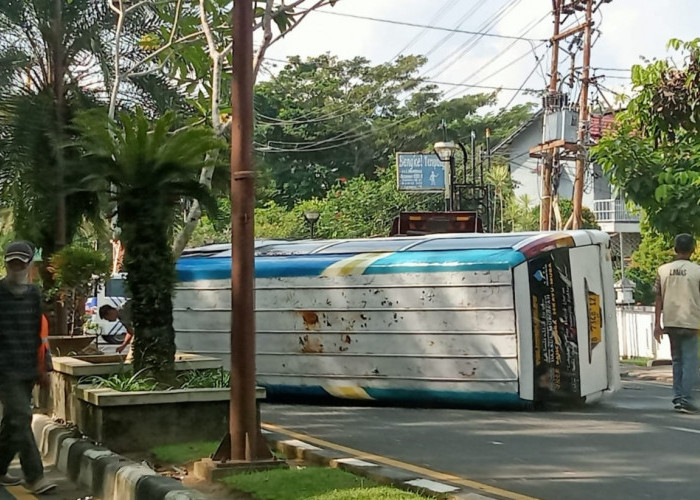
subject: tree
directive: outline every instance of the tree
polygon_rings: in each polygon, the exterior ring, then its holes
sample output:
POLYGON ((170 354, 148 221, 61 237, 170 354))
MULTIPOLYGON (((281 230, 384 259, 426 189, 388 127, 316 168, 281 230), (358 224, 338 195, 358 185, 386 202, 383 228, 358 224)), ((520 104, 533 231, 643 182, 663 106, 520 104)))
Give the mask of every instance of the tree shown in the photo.
MULTIPOLYGON (((158 5, 156 11, 162 24, 159 28, 143 35, 139 45, 151 53, 132 63, 120 76, 126 81, 138 76, 153 74, 165 74, 174 79, 190 98, 190 103, 198 115, 190 123, 209 123, 217 137, 223 137, 230 125, 230 107, 225 104, 229 95, 233 48, 230 37, 231 31, 231 0, 177 0, 158 5)), ((261 32, 262 36, 254 58, 254 73, 256 78, 261 69, 267 50, 300 24, 307 15, 320 7, 334 5, 339 0, 260 0, 255 3, 263 5, 255 9, 256 24, 251 29, 261 32)), ((173 251, 177 257, 182 252, 202 216, 200 204, 195 199, 190 205, 181 228, 174 240, 173 251)), ((214 167, 208 166, 200 171, 200 181, 207 189, 211 187, 214 174, 214 167)), ((124 18, 130 8, 120 3, 120 18, 124 18)), ((216 158, 209 158, 209 165, 216 164, 216 158)))
POLYGON ((653 229, 664 234, 673 234, 681 232, 700 233, 700 39, 685 43, 678 40, 671 40, 668 46, 682 54, 683 66, 679 67, 671 60, 658 60, 643 66, 638 64, 632 68, 632 81, 636 94, 629 102, 626 110, 616 115, 615 127, 603 136, 592 152, 614 184, 623 190, 627 198, 643 208, 653 229))
POLYGON ((434 143, 443 137, 437 129, 442 120, 446 123, 448 139, 468 141, 472 129, 483 139, 486 128, 491 128, 494 143, 507 135, 531 114, 531 104, 497 112, 483 112, 496 104, 497 93, 474 94, 442 102, 436 86, 424 82, 418 73, 426 60, 421 56, 401 57, 389 63, 372 65, 363 57, 345 61, 326 54, 306 59, 292 57, 274 77, 256 86, 256 110, 258 114, 255 139, 259 153, 261 168, 269 184, 267 189, 275 203, 291 207, 298 201, 323 196, 340 177, 348 178, 361 174, 371 179, 377 167, 386 168, 392 166, 396 151, 418 151, 431 150, 434 143))
MULTIPOLYGON (((116 18, 110 8, 115 2, 100 0, 67 1, 57 0, 13 0, 0 3, 0 197, 13 208, 15 229, 19 237, 29 240, 42 249, 45 262, 64 245, 72 241, 85 217, 99 225, 100 207, 98 194, 74 189, 80 175, 71 169, 80 153, 75 146, 76 136, 68 125, 77 112, 108 101, 108 93, 101 87, 110 83, 112 49, 114 45, 113 29, 116 18)), ((120 94, 124 103, 146 105, 151 113, 174 108, 173 101, 164 97, 167 86, 162 80, 146 77, 135 81, 120 94)), ((132 17, 124 26, 136 34, 147 18, 141 15, 132 17)), ((45 292, 54 287, 52 275, 42 269, 45 292)), ((60 333, 65 327, 65 322, 60 316, 56 325, 60 333)))
POLYGON ((134 342, 134 367, 136 371, 143 371, 163 381, 173 377, 175 348, 172 312, 172 294, 176 280, 174 259, 169 243, 177 202, 184 196, 204 201, 209 197, 208 190, 195 179, 194 174, 201 166, 206 155, 222 146, 209 129, 201 127, 173 130, 176 119, 174 113, 168 113, 151 123, 140 109, 134 116, 122 113, 118 123, 108 118, 102 112, 84 113, 76 121, 91 173, 84 178, 84 189, 95 191, 108 189, 111 184, 117 189, 112 192, 117 209, 121 240, 125 247, 124 267, 127 274, 127 284, 133 300, 133 316, 136 334, 134 342))
POLYGON ((85 301, 91 292, 91 285, 94 280, 103 281, 109 277, 110 264, 105 254, 91 248, 82 247, 77 245, 69 245, 54 254, 50 259, 48 270, 52 275, 55 285, 51 292, 57 295, 58 300, 66 306, 68 313, 68 331, 72 336, 78 328, 82 326, 82 318, 85 313, 85 301))
POLYGON ((375 175, 376 179, 368 179, 361 175, 343 182, 337 182, 324 198, 299 201, 291 210, 271 202, 256 210, 256 238, 309 238, 309 228, 304 219, 304 212, 310 210, 317 211, 321 214, 315 229, 318 238, 353 238, 389 235, 394 218, 403 211, 439 210, 442 202, 441 196, 400 192, 396 187, 396 172, 394 168, 385 169, 379 168, 375 175))
MULTIPOLYGON (((498 213, 500 221, 500 228, 501 232, 505 232, 504 219, 506 215, 505 207, 507 202, 511 203, 514 198, 513 189, 513 184, 508 165, 494 165, 490 171, 486 175, 486 179, 487 183, 493 186, 495 196, 498 201, 498 213)), ((493 218, 495 223, 496 217, 493 218)))

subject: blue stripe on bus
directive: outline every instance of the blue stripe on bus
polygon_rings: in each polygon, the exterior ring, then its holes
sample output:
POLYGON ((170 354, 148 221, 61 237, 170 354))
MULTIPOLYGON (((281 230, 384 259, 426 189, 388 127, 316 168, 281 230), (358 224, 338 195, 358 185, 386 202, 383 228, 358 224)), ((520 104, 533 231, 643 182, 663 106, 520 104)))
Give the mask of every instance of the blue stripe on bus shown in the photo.
MULTIPOLYGON (((519 251, 508 249, 476 249, 474 250, 446 251, 404 252, 389 253, 371 264, 362 274, 390 274, 410 272, 422 273, 429 272, 471 271, 488 270, 508 270, 523 262, 526 258, 519 251)), ((342 260, 347 259, 348 255, 316 254, 257 258, 256 263, 256 277, 261 278, 319 276, 330 266, 342 260)), ((229 279, 231 274, 230 259, 215 257, 191 257, 180 259, 177 264, 178 279, 182 282, 203 280, 229 279)))
MULTIPOLYGON (((478 407, 520 409, 530 408, 533 403, 522 399, 514 392, 468 391, 444 391, 425 389, 381 389, 364 387, 363 389, 373 400, 361 400, 347 399, 358 404, 368 404, 372 401, 390 403, 410 403, 429 406, 433 404, 451 405, 478 408, 478 407)), ((327 399, 344 400, 332 395, 320 386, 301 386, 258 383, 265 388, 268 400, 291 398, 298 402, 302 398, 317 399, 327 399)))
POLYGON ((518 251, 511 249, 476 249, 474 250, 452 251, 397 252, 375 261, 365 270, 364 274, 388 274, 414 272, 414 273, 433 272, 467 271, 492 270, 508 270, 525 261, 524 255, 518 251))
MULTIPOLYGON (((264 257, 256 259, 255 268, 256 277, 261 278, 288 277, 319 276, 326 268, 339 261, 345 259, 348 255, 301 255, 297 256, 264 257)), ((231 258, 184 258, 179 260, 177 264, 178 279, 182 282, 188 282, 200 280, 230 279, 231 273, 231 258)))

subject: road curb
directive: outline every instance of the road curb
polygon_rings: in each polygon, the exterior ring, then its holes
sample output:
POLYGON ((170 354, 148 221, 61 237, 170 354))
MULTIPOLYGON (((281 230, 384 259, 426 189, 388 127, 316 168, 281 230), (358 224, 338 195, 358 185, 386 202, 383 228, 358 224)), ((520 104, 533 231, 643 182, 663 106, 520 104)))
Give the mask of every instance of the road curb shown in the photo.
POLYGON ((318 465, 345 470, 354 474, 372 479, 379 483, 393 486, 399 489, 437 497, 446 500, 504 500, 506 497, 484 492, 475 488, 469 488, 443 480, 438 481, 405 469, 385 465, 374 461, 368 458, 347 453, 307 442, 297 436, 292 436, 279 432, 271 432, 264 429, 263 434, 272 449, 290 459, 295 459, 318 465))
POLYGON ((55 466, 57 470, 73 481, 88 489, 90 493, 105 500, 205 500, 209 498, 199 492, 187 488, 177 480, 160 476, 151 468, 143 464, 139 464, 81 437, 76 429, 55 422, 47 416, 35 414, 32 423, 32 428, 37 445, 46 463, 55 466))

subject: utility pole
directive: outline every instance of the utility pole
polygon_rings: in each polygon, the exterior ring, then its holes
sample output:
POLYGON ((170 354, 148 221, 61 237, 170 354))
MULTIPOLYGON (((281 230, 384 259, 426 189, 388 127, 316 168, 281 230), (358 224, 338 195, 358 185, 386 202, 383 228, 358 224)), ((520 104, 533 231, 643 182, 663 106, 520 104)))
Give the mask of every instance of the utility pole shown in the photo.
POLYGON ((577 140, 576 169, 574 185, 572 224, 573 229, 580 229, 582 225, 582 206, 584 175, 587 162, 587 147, 589 123, 588 97, 590 78, 590 63, 592 36, 592 28, 593 0, 586 0, 586 16, 584 24, 584 34, 583 61, 581 91, 579 107, 579 119, 577 140))
MULTIPOLYGON (((65 179, 65 160, 63 150, 64 144, 65 96, 64 85, 65 69, 64 65, 65 61, 63 42, 62 0, 54 0, 54 20, 53 33, 54 37, 53 58, 53 87, 56 125, 55 130, 55 147, 58 187, 57 191, 56 218, 55 251, 59 251, 67 245, 67 217, 65 179)), ((58 335, 65 335, 73 332, 67 332, 67 313, 65 305, 60 301, 56 301, 55 320, 58 335)), ((49 254, 43 257, 48 258, 49 254)))
MULTIPOLYGON (((552 0, 554 20, 554 30, 552 39, 552 55, 550 79, 547 95, 544 100, 543 121, 543 143, 546 142, 547 115, 553 111, 552 107, 558 99, 553 98, 557 95, 558 81, 559 49, 562 4, 563 0, 552 0)), ((554 159, 558 153, 558 148, 554 148, 545 154, 542 172, 542 182, 541 186, 542 190, 540 212, 540 231, 551 231, 552 195, 552 174, 554 159)))
MULTIPOLYGON (((576 175, 574 184, 573 203, 574 209, 571 217, 567 222, 564 228, 580 228, 582 224, 581 216, 582 210, 583 183, 587 157, 588 121, 589 123, 588 96, 590 80, 590 60, 593 22, 592 17, 594 9, 592 0, 552 0, 554 19, 554 33, 551 39, 552 45, 552 62, 550 83, 543 104, 544 121, 542 143, 530 149, 530 156, 543 159, 540 228, 544 231, 550 230, 552 225, 551 217, 553 196, 552 175, 554 165, 564 159, 576 161, 576 175), (568 99, 558 91, 558 72, 560 41, 582 32, 584 33, 583 45, 584 55, 581 92, 578 109, 578 126, 576 142, 566 134, 564 125, 554 125, 564 134, 558 135, 550 132, 548 122, 558 123, 551 115, 555 113, 561 113, 560 122, 565 123, 564 109, 568 99), (561 24, 572 14, 578 11, 585 11, 585 22, 560 32, 561 24)), ((603 3, 608 3, 612 0, 601 0, 597 5, 596 9, 603 3)))
POLYGON ((231 133, 232 260, 231 283, 231 387, 229 428, 230 432, 230 460, 254 462, 259 456, 258 442, 260 431, 257 417, 256 400, 255 362, 254 267, 254 202, 253 127, 253 0, 236 0, 233 4, 233 67, 231 133))

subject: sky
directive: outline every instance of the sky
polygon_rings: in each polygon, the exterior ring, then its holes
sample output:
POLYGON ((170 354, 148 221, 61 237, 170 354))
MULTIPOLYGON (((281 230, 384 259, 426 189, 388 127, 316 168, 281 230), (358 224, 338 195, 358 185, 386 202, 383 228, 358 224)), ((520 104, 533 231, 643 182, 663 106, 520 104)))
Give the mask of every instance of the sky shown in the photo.
MULTIPOLYGON (((309 14, 297 28, 268 51, 268 68, 274 72, 281 65, 269 59, 284 59, 290 55, 312 56, 328 52, 341 58, 365 57, 375 64, 391 61, 399 54, 422 54, 428 56, 428 62, 422 71, 422 77, 439 82, 514 88, 501 91, 498 100, 499 107, 537 100, 515 89, 540 89, 545 87, 550 65, 550 54, 546 44, 540 41, 552 35, 551 0, 339 0, 335 7, 325 7, 325 11, 469 31, 486 31, 492 34, 528 37, 537 41, 503 39, 397 25, 318 12, 309 14)), ((667 57, 666 43, 671 37, 689 40, 700 36, 700 11, 697 0, 613 0, 602 5, 594 17, 595 27, 601 31, 592 50, 591 62, 595 75, 606 75, 601 81, 603 94, 612 102, 615 92, 625 91, 630 67, 641 61, 641 56, 651 59, 667 57)), ((446 99, 489 90, 441 84, 446 99)), ((570 61, 562 53, 560 71, 568 74, 570 61)), ((564 26, 578 24, 571 17, 564 26)), ((576 64, 581 65, 580 52, 576 64)), ((574 98, 579 90, 573 89, 574 98)))

